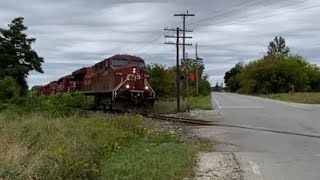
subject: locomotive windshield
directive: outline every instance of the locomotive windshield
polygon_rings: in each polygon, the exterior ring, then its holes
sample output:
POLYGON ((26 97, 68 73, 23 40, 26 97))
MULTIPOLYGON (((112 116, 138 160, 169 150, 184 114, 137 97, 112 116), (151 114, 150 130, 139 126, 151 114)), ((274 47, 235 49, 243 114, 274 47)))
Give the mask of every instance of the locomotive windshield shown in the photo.
POLYGON ((130 64, 135 65, 140 67, 144 67, 144 65, 145 65, 143 61, 131 61, 130 64))
POLYGON ((135 65, 140 67, 144 67, 144 65, 145 65, 143 61, 135 61, 119 60, 112 60, 112 66, 117 67, 119 67, 129 65, 135 65))
POLYGON ((126 60, 112 60, 112 66, 118 67, 127 65, 130 63, 126 60))

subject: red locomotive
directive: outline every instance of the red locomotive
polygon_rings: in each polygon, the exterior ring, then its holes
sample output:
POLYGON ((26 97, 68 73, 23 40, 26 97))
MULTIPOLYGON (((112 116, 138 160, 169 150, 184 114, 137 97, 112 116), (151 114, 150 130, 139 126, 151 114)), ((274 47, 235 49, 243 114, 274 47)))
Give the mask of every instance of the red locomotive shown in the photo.
POLYGON ((155 93, 148 82, 149 74, 144 68, 145 64, 144 60, 136 56, 124 55, 115 55, 96 64, 91 67, 85 67, 75 71, 70 75, 61 78, 57 81, 54 81, 40 88, 40 94, 46 95, 64 92, 68 92, 72 93, 77 91, 89 96, 94 96, 96 107, 102 107, 105 109, 109 109, 126 110, 134 108, 143 108, 145 111, 153 105, 155 98, 155 93))

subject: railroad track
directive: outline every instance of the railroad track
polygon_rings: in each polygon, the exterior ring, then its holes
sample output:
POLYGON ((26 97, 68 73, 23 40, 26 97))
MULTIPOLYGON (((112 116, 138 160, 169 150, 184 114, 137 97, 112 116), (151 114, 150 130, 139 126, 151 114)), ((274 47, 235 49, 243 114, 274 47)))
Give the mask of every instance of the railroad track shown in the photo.
MULTIPOLYGON (((179 122, 187 124, 200 125, 215 125, 216 122, 219 122, 217 121, 215 121, 200 119, 187 118, 181 117, 168 116, 160 115, 140 114, 147 118, 162 120, 173 122, 179 122)), ((124 114, 124 112, 120 111, 106 111, 104 112, 120 114, 124 114)), ((99 109, 90 109, 90 111, 96 111, 99 109)), ((102 110, 101 108, 100 110, 102 110)))
POLYGON ((150 116, 145 116, 149 118, 163 120, 173 122, 179 122, 188 124, 199 125, 214 125, 214 123, 215 121, 206 120, 202 119, 196 119, 180 117, 167 116, 159 115, 148 115, 150 116))
POLYGON ((320 139, 320 135, 319 134, 303 133, 299 132, 295 132, 285 131, 277 129, 271 129, 259 127, 246 126, 240 125, 231 124, 227 123, 223 123, 220 121, 212 121, 200 119, 195 119, 179 117, 175 117, 159 115, 149 115, 148 118, 163 120, 174 122, 178 122, 196 125, 200 125, 213 126, 222 127, 237 128, 250 130, 266 132, 270 132, 274 133, 299 136, 314 138, 320 139))

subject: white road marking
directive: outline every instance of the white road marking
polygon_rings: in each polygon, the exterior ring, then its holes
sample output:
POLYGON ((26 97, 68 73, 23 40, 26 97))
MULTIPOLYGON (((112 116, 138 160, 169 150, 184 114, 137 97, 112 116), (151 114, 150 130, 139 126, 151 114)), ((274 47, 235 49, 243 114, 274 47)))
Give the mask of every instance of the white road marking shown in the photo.
POLYGON ((213 94, 213 97, 215 101, 219 108, 220 109, 222 109, 220 104, 217 100, 213 94))
POLYGON ((265 107, 261 106, 222 106, 219 108, 228 109, 262 109, 265 107))
POLYGON ((261 174, 258 164, 254 163, 256 162, 250 161, 249 162, 253 171, 254 174, 255 172, 255 174, 260 176, 261 174))

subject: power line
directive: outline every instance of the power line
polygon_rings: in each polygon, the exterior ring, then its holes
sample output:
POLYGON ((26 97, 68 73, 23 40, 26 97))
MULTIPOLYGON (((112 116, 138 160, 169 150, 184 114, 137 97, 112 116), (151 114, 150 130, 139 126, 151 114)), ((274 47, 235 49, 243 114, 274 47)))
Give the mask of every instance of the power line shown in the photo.
POLYGON ((129 51, 131 52, 136 52, 151 44, 156 41, 160 39, 158 36, 157 38, 153 38, 153 39, 149 41, 145 44, 142 46, 137 47, 139 48, 135 48, 132 50, 129 51))
MULTIPOLYGON (((156 41, 161 39, 161 37, 157 37, 159 38, 155 38, 150 41, 149 41, 143 45, 138 47, 139 48, 135 48, 132 50, 129 51, 135 52, 139 51, 143 49, 151 44, 156 41)), ((210 15, 224 11, 226 9, 219 9, 221 10, 217 10, 208 14, 209 15, 210 15)), ((254 1, 250 1, 248 2, 242 3, 242 2, 234 5, 230 8, 235 7, 241 4, 245 4, 253 2, 254 1)), ((152 34, 156 34, 158 33, 154 33, 152 34)), ((238 0, 240 1, 242 0, 238 0)), ((261 0, 263 1, 265 0, 261 0)))
MULTIPOLYGON (((268 6, 264 8, 260 8, 260 10, 262 10, 268 13, 269 10, 275 10, 275 6, 276 7, 277 7, 276 9, 279 9, 302 3, 304 3, 310 0, 302 1, 295 1, 297 2, 287 4, 288 2, 292 2, 292 0, 287 0, 280 3, 273 3, 272 6, 268 6)), ((223 21, 225 19, 229 18, 230 16, 238 14, 238 13, 234 11, 229 11, 231 12, 226 12, 222 14, 216 16, 212 16, 200 19, 201 20, 195 21, 194 22, 187 24, 189 25, 200 24, 198 23, 209 21, 216 18, 221 17, 225 17, 221 19, 218 20, 223 21)), ((250 11, 246 13, 254 12, 252 11, 250 11)), ((262 1, 265 3, 268 1, 262 1)), ((247 16, 242 16, 242 17, 246 17, 247 16)), ((242 7, 238 8, 241 9, 241 8, 242 7)), ((251 14, 246 15, 248 16, 249 15, 251 14)), ((260 13, 263 14, 265 13, 260 13)))
MULTIPOLYGON (((255 2, 255 0, 243 2, 240 0, 242 2, 233 5, 233 6, 229 7, 230 10, 231 8, 232 9, 236 7, 240 7, 238 6, 246 4, 252 4, 250 3, 255 2)), ((207 14, 206 16, 211 16, 215 14, 220 14, 218 13, 223 12, 227 10, 229 10, 227 9, 218 9, 220 10, 216 10, 212 12, 207 14)), ((195 18, 194 21, 195 22, 199 20, 201 20, 204 18, 202 17, 198 17, 200 18, 195 18)), ((259 0, 264 2, 266 0, 259 0)), ((193 22, 192 22, 189 24, 187 25, 193 24, 193 22)), ((237 8, 238 9, 240 8, 237 8)))
POLYGON ((266 19, 272 17, 281 15, 285 15, 285 14, 299 11, 304 10, 312 9, 313 8, 320 7, 320 4, 317 4, 317 5, 305 7, 304 8, 296 9, 292 11, 288 11, 281 13, 274 14, 266 16, 263 16, 258 18, 252 19, 246 19, 248 20, 238 22, 236 21, 229 23, 225 24, 223 23, 215 25, 213 26, 224 26, 238 24, 249 22, 255 21, 257 20, 266 19))
MULTIPOLYGON (((156 37, 158 38, 154 38, 141 46, 135 48, 130 52, 137 52, 142 50, 149 46, 150 44, 154 44, 150 47, 153 47, 155 44, 152 43, 156 42, 156 41, 161 39, 161 37, 156 37)), ((257 3, 260 2, 259 0, 257 1, 251 1, 238 3, 232 6, 231 8, 233 7, 237 7, 238 5, 251 4, 253 2, 257 3)), ((201 22, 208 21, 208 18, 202 18, 200 21, 196 21, 188 24, 186 25, 191 25, 200 23, 201 20, 201 22)), ((220 14, 220 15, 214 18, 222 16, 229 14, 237 14, 233 11, 229 12, 225 12, 224 14, 220 14)), ((209 13, 209 15, 212 14, 210 15, 217 13, 222 12, 226 9, 222 9, 209 13)), ((275 3, 273 4, 279 5, 279 3, 275 3)), ((265 0, 261 0, 264 2, 265 2, 265 0)), ((291 0, 287 0, 285 1, 289 1, 291 0)), ((158 33, 154 33, 152 34, 156 34, 158 33)), ((300 3, 302 2, 300 1, 299 1, 300 3)), ((212 17, 209 18, 212 19, 212 17)))
MULTIPOLYGON (((279 13, 271 15, 261 17, 253 19, 249 19, 245 20, 244 16, 241 18, 246 21, 233 22, 225 24, 223 23, 215 25, 216 26, 231 25, 239 23, 249 22, 257 20, 264 19, 271 17, 277 16, 279 15, 283 15, 287 13, 296 12, 296 11, 305 10, 313 8, 320 6, 320 5, 314 5, 316 6, 311 6, 299 9, 292 11, 285 12, 283 13, 279 13)), ((285 3, 278 4, 280 3, 277 3, 273 4, 273 6, 265 8, 262 9, 271 10, 275 10, 294 5, 302 3, 304 3, 310 0, 305 0, 307 1, 300 1, 289 4, 285 4, 287 6, 283 6, 284 4, 285 3), (277 9, 274 9, 275 6, 279 6, 278 7, 277 9), (278 5, 283 5, 281 6, 278 5)), ((157 44, 153 44, 155 41, 160 40, 161 37, 157 37, 149 41, 145 44, 134 49, 135 52, 140 51, 151 45, 153 45, 150 47, 152 47, 157 44)), ((188 25, 192 25, 207 21, 212 19, 214 17, 202 18, 201 20, 197 21, 187 24, 188 25)), ((219 12, 222 12, 222 10, 220 10, 216 11, 209 14, 212 14, 219 12)), ((227 12, 229 15, 236 14, 235 12, 227 12)), ((263 15, 267 13, 260 13, 258 14, 251 14, 254 15, 263 15)), ((220 16, 227 15, 226 12, 225 14, 221 14, 220 16)), ((239 4, 233 5, 235 6, 240 4, 242 3, 237 3, 239 4)), ((290 0, 285 1, 288 2, 290 2, 290 0)), ((219 19, 222 20, 224 19, 219 19)))

